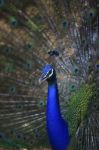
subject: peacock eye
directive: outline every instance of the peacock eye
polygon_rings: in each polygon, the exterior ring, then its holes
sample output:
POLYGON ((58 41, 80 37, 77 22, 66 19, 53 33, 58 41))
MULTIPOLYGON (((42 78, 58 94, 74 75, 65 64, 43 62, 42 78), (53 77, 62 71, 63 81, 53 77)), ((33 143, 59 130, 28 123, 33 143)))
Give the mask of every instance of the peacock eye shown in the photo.
POLYGON ((51 70, 47 73, 50 74, 52 73, 52 70, 51 70))
POLYGON ((48 72, 48 76, 51 77, 53 74, 53 69, 52 69, 48 72))

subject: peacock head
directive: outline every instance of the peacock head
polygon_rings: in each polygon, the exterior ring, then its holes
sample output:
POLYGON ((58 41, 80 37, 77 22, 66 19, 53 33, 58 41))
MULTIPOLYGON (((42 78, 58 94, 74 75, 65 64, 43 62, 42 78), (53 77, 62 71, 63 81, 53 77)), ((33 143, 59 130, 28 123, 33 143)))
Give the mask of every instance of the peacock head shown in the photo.
POLYGON ((41 82, 46 81, 50 82, 54 80, 55 80, 56 77, 55 70, 52 65, 48 64, 44 66, 42 70, 42 74, 39 80, 39 83, 43 83, 41 82))

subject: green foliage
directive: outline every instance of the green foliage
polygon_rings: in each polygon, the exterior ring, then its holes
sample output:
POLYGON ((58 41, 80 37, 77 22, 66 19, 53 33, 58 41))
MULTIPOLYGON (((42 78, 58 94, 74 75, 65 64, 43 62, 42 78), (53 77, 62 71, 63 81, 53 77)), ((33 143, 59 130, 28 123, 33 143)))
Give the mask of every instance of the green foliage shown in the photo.
POLYGON ((71 99, 68 104, 67 117, 70 129, 71 136, 72 135, 74 135, 80 122, 84 120, 85 116, 87 115, 88 107, 90 103, 93 92, 92 93, 92 88, 91 86, 86 84, 87 85, 82 85, 80 89, 74 94, 71 97, 71 99))

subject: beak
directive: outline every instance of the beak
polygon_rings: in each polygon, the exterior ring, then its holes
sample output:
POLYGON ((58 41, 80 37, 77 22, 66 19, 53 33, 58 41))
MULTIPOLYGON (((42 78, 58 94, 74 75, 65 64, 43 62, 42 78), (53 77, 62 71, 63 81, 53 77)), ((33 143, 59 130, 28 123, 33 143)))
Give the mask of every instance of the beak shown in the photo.
POLYGON ((40 84, 46 80, 47 78, 48 77, 44 74, 43 73, 39 79, 39 84, 40 84))

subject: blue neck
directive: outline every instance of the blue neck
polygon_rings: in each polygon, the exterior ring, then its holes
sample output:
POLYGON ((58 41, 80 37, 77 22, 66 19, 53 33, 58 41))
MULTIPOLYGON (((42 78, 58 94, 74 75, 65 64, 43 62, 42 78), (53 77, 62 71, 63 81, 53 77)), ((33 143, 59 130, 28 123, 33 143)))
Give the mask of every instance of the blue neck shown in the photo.
POLYGON ((53 80, 53 82, 48 82, 48 91, 47 108, 47 128, 49 139, 51 145, 53 150, 66 150, 69 140, 68 126, 67 125, 63 119, 62 119, 60 111, 59 100, 58 89, 56 80, 53 80))
POLYGON ((58 89, 56 80, 51 83, 48 83, 48 92, 47 107, 47 113, 49 117, 49 114, 51 118, 55 117, 53 118, 57 117, 55 118, 60 117, 61 117, 60 111, 59 100, 58 89))

